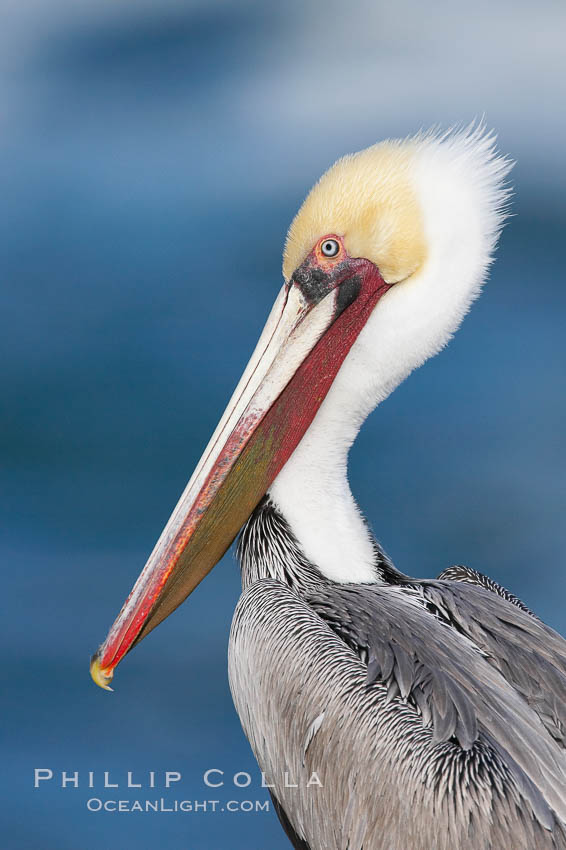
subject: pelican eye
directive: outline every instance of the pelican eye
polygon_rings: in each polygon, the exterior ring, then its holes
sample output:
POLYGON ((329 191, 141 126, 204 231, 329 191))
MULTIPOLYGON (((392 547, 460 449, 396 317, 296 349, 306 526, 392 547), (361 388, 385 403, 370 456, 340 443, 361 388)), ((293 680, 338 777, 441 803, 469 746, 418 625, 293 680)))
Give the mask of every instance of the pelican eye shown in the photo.
POLYGON ((327 257, 335 257, 339 253, 340 249, 340 245, 337 240, 333 239, 325 239, 321 244, 320 248, 323 255, 327 257))

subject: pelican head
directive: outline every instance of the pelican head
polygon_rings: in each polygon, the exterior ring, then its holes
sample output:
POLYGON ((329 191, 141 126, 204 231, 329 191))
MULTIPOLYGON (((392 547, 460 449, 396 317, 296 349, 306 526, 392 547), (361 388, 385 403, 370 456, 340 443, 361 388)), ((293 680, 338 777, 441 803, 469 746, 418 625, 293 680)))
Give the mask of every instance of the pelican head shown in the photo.
MULTIPOLYGON (((131 593, 90 666, 94 680, 106 688, 120 659, 180 604, 223 555, 266 491, 282 506, 308 556, 320 556, 321 535, 304 521, 310 506, 315 509, 323 490, 336 490, 336 503, 343 508, 335 521, 357 524, 349 489, 343 486, 348 450, 363 420, 409 373, 446 344, 481 289, 502 223, 507 195, 504 182, 510 163, 496 154, 494 137, 481 129, 445 134, 422 134, 404 141, 387 141, 337 161, 311 190, 291 225, 285 247, 283 265, 284 283, 249 363, 195 471, 131 593), (319 469, 338 470, 336 478, 315 477, 319 469)), ((358 536, 358 552, 345 531, 339 538, 347 543, 351 571, 345 579, 338 566, 343 560, 339 542, 329 544, 323 558, 327 577, 338 580, 369 580, 372 554, 370 539, 358 536)))

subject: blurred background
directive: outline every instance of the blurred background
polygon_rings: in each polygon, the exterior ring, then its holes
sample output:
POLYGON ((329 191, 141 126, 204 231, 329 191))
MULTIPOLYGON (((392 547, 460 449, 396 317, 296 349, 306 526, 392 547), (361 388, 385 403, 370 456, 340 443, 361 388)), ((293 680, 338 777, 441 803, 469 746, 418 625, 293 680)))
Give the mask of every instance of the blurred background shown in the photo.
POLYGON ((399 569, 428 577, 455 562, 477 567, 510 588, 552 626, 566 633, 564 547, 566 408, 564 389, 566 287, 564 274, 566 102, 563 38, 566 10, 560 0, 479 2, 292 2, 101 0, 5 1, 0 39, 0 203, 3 353, 0 363, 3 627, 4 767, 2 846, 8 850, 146 850, 263 850, 289 847, 273 813, 89 813, 88 798, 263 800, 267 795, 233 709, 227 683, 226 652, 231 615, 239 593, 238 569, 231 552, 184 606, 121 666, 114 695, 94 688, 87 662, 115 616, 195 465, 257 338, 280 283, 280 254, 288 223, 310 185, 338 155, 388 137, 484 117, 498 131, 501 149, 515 159, 513 209, 487 289, 449 349, 410 378, 367 423, 351 455, 352 488, 399 569), (208 767, 225 771, 226 787, 207 790, 201 776, 208 767), (184 781, 169 792, 162 788, 162 770, 180 770, 184 781), (33 789, 33 768, 53 769, 54 779, 33 789), (80 788, 60 788, 62 771, 79 772, 80 788), (240 770, 252 774, 250 788, 233 788, 231 777, 240 770), (146 785, 140 792, 125 789, 127 770, 146 785), (120 791, 101 789, 105 769, 120 791), (157 771, 157 790, 147 790, 149 771, 157 771), (95 789, 87 788, 87 771, 95 771, 95 789))

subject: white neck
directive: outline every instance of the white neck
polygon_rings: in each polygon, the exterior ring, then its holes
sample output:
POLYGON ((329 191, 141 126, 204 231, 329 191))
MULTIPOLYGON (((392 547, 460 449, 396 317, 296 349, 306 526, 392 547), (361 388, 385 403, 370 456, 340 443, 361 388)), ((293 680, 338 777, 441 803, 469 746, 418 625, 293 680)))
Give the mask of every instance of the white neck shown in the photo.
POLYGON ((289 524, 305 556, 330 580, 338 582, 372 582, 377 580, 374 544, 349 487, 347 475, 347 455, 358 429, 349 422, 332 417, 333 409, 328 407, 321 410, 292 456, 278 476, 269 491, 271 499, 289 524))
POLYGON ((377 581, 374 541, 350 490, 347 472, 348 452, 365 420, 383 394, 376 387, 372 347, 375 318, 374 313, 351 349, 315 418, 296 449, 270 488, 269 495, 289 524, 305 555, 328 579, 341 583, 377 581))

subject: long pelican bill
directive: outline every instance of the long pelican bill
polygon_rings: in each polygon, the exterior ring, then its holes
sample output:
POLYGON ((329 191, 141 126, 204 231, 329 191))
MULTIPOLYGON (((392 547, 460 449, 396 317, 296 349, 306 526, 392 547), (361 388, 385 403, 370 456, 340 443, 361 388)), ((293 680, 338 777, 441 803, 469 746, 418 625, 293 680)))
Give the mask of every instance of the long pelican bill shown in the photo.
POLYGON ((91 660, 91 674, 95 682, 108 690, 114 669, 127 652, 178 607, 221 558, 304 435, 326 395, 344 359, 378 301, 388 288, 375 265, 368 261, 342 255, 336 263, 325 259, 314 248, 279 294, 250 361, 198 465, 138 579, 105 640, 91 660))

